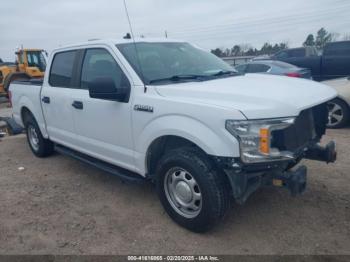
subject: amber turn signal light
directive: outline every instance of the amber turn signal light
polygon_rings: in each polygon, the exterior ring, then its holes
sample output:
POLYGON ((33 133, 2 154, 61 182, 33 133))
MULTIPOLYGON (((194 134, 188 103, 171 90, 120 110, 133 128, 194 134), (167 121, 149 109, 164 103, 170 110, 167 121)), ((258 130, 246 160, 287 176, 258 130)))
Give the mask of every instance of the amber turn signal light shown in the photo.
POLYGON ((261 128, 259 133, 260 137, 260 141, 259 146, 260 152, 264 154, 269 154, 270 150, 270 142, 269 133, 270 133, 268 128, 261 128))

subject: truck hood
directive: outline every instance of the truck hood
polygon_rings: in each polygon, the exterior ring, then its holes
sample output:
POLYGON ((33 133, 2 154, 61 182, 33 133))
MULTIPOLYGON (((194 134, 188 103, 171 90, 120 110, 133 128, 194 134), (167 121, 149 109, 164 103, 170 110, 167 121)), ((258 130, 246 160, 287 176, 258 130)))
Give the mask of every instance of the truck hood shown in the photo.
POLYGON ((258 74, 248 74, 243 76, 230 77, 200 82, 190 82, 166 85, 155 86, 156 90, 161 96, 177 98, 186 101, 194 100, 205 104, 233 109, 241 111, 248 119, 275 118, 281 117, 296 116, 303 110, 325 102, 337 96, 337 92, 327 86, 313 81, 282 76, 277 76, 258 74))

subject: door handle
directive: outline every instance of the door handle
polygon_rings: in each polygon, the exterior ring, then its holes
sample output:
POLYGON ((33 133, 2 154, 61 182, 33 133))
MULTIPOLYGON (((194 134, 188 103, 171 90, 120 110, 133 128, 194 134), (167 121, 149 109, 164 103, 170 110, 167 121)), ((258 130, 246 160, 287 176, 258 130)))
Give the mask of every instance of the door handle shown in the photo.
POLYGON ((83 108, 83 102, 79 101, 74 101, 72 104, 73 107, 77 109, 82 110, 83 108))
POLYGON ((50 102, 50 97, 45 96, 43 97, 42 98, 42 102, 45 103, 49 104, 50 102))

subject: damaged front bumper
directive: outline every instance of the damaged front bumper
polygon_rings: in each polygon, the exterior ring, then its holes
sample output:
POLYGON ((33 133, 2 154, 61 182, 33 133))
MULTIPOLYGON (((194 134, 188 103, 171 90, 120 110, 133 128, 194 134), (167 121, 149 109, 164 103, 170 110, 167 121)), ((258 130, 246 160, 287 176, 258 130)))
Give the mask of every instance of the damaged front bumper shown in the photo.
POLYGON ((226 158, 215 158, 216 163, 224 170, 230 183, 234 199, 241 204, 245 202, 251 194, 255 192, 259 188, 263 186, 273 186, 282 187, 288 189, 293 197, 304 192, 306 188, 307 178, 307 170, 306 166, 302 165, 293 170, 291 168, 304 158, 329 163, 335 162, 337 154, 336 152, 335 143, 332 141, 325 146, 321 146, 318 144, 312 144, 302 151, 292 160, 278 161, 263 163, 249 164, 245 164, 240 161, 240 159, 226 158))
POLYGON ((325 147, 323 147, 318 144, 315 145, 309 148, 305 153, 305 158, 307 159, 321 161, 328 163, 332 163, 336 161, 337 155, 335 143, 334 141, 330 141, 325 147))

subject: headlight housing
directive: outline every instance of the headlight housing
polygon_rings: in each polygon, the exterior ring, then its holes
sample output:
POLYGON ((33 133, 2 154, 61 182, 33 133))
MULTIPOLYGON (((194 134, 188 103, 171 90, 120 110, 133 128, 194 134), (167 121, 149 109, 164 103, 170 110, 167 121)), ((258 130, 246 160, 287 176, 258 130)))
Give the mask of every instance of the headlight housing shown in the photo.
POLYGON ((279 149, 271 147, 271 142, 273 138, 272 131, 286 128, 294 123, 295 118, 282 118, 278 119, 254 120, 227 120, 225 127, 231 134, 237 138, 240 144, 241 158, 244 163, 253 163, 287 159, 293 158, 293 154, 288 151, 280 151, 279 149))

